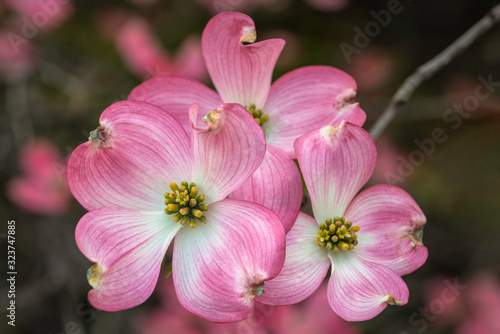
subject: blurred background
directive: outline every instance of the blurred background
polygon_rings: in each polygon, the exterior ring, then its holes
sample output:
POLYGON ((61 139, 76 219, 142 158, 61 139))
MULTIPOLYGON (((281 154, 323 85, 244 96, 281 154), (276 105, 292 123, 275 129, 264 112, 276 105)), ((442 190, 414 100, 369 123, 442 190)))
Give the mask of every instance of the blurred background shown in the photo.
POLYGON ((335 316, 327 304, 325 290, 319 291, 304 303, 289 307, 258 306, 254 315, 244 322, 230 325, 215 325, 191 315, 178 304, 171 281, 163 270, 156 293, 145 304, 127 311, 108 313, 96 310, 87 301, 88 285, 85 274, 91 263, 78 251, 74 238, 75 226, 85 211, 72 197, 67 188, 65 170, 66 162, 72 150, 87 139, 90 131, 97 127, 100 113, 109 105, 125 98, 135 86, 153 76, 171 74, 189 76, 211 85, 201 56, 200 37, 206 23, 218 12, 228 10, 245 12, 255 20, 259 39, 282 37, 287 43, 274 72, 274 79, 295 68, 306 65, 330 65, 349 72, 358 82, 358 101, 367 114, 366 130, 371 127, 403 80, 419 66, 441 51, 486 14, 496 1, 478 0, 411 1, 349 0, 154 0, 107 1, 87 0, 0 0, 0 206, 3 220, 0 241, 3 257, 7 258, 7 221, 16 220, 16 327, 7 325, 7 261, 0 261, 1 333, 103 334, 108 333, 178 334, 185 333, 306 333, 310 334, 351 333, 420 333, 499 334, 500 328, 500 27, 495 27, 433 78, 422 85, 377 142, 379 158, 371 183, 389 183, 402 187, 413 196, 428 218, 423 240, 429 251, 429 258, 423 267, 404 278, 410 289, 410 302, 405 306, 388 308, 376 318, 362 323, 346 323, 335 316))

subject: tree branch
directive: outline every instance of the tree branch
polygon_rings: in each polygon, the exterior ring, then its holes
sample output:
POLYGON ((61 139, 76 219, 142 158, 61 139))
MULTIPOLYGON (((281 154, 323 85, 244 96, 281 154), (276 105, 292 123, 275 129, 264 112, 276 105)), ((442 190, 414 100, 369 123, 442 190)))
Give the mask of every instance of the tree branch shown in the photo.
POLYGON ((454 42, 434 58, 422 65, 412 74, 407 78, 396 92, 388 106, 370 130, 370 133, 375 140, 381 134, 394 118, 398 110, 407 103, 414 91, 425 81, 433 76, 466 49, 475 41, 497 23, 500 19, 500 4, 497 4, 480 20, 454 42))

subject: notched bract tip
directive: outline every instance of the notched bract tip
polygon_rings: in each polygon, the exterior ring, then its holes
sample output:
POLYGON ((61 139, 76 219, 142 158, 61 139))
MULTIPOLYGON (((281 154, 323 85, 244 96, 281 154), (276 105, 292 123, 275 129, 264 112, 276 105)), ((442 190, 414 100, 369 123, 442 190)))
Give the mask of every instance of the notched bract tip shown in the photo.
POLYGON ((337 100, 334 104, 334 108, 340 110, 338 111, 348 110, 352 109, 352 108, 355 104, 356 93, 353 89, 349 89, 345 91, 345 92, 338 96, 337 100))
POLYGON ((264 284, 263 279, 261 275, 258 275, 249 281, 245 290, 245 297, 249 299, 257 297, 263 294, 264 292, 264 284))
POLYGON ((253 27, 249 26, 248 26, 243 29, 243 33, 241 39, 239 40, 243 43, 254 43, 256 39, 256 31, 253 27))
POLYGON ((94 265, 87 270, 87 279, 89 283, 93 289, 97 289, 99 287, 102 274, 102 268, 100 264, 99 263, 95 263, 94 265))
POLYGON ((389 305, 399 306, 403 305, 403 302, 401 301, 396 300, 393 295, 386 295, 385 297, 384 295, 383 301, 389 305))
POLYGON ((425 226, 425 222, 419 222, 421 223, 416 223, 412 230, 408 233, 408 237, 414 245, 415 246, 423 246, 423 230, 425 226))
POLYGON ((209 130, 216 131, 222 127, 223 123, 223 117, 224 113, 223 109, 219 108, 217 108, 208 113, 203 119, 207 124, 209 128, 209 130))
POLYGON ((336 127, 329 125, 325 126, 320 129, 320 133, 321 135, 326 141, 333 142, 335 136, 338 131, 342 128, 345 123, 345 121, 343 121, 336 127))
POLYGON ((102 124, 93 131, 90 132, 89 140, 93 146, 93 147, 97 149, 103 147, 108 147, 112 146, 111 132, 110 127, 106 124, 102 124))

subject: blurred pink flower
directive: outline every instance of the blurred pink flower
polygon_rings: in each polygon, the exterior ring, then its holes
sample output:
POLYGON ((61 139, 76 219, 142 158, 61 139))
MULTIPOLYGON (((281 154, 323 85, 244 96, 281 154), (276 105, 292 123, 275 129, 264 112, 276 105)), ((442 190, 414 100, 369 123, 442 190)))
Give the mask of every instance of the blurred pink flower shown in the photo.
POLYGON ((160 1, 158 0, 130 0, 128 1, 136 5, 141 6, 150 6, 158 3, 160 1))
POLYGON ((428 285, 425 298, 426 302, 426 309, 430 311, 432 316, 434 317, 432 325, 439 328, 448 327, 456 327, 456 334, 495 334, 500 333, 500 319, 498 316, 500 313, 500 284, 497 277, 487 273, 477 273, 466 281, 449 278, 434 278, 428 285), (439 308, 434 304, 441 304, 439 308), (459 288, 452 287, 458 284, 459 288), (434 310, 440 311, 432 313, 434 310))
POLYGON ((172 74, 172 69, 168 53, 162 49, 160 43, 154 36, 149 24, 143 18, 134 17, 129 19, 119 28, 114 37, 115 45, 120 55, 127 66, 130 72, 141 78, 148 78, 160 75, 165 75, 172 74))
POLYGON ((294 330, 290 327, 290 334, 314 333, 315 334, 331 334, 331 328, 335 328, 335 333, 342 334, 360 334, 361 330, 357 327, 331 312, 331 308, 328 299, 328 285, 323 283, 312 296, 303 303, 304 311, 298 308, 294 308, 296 315, 292 318, 299 318, 302 316, 303 320, 307 325, 306 330, 302 331, 294 330))
POLYGON ((209 77, 207 72, 202 56, 199 38, 195 36, 188 37, 181 46, 175 57, 171 57, 167 51, 162 48, 161 44, 156 38, 149 23, 145 20, 139 17, 129 16, 122 12, 116 12, 104 18, 114 20, 115 24, 107 23, 108 29, 107 34, 111 36, 119 53, 130 72, 142 79, 147 79, 161 75, 178 75, 190 77, 204 82, 209 77))
POLYGON ((253 11, 262 6, 279 2, 283 2, 283 0, 198 0, 201 4, 205 6, 210 12, 215 13, 219 13, 229 11, 233 11, 248 12, 253 11))
POLYGON ((29 40, 23 38, 11 31, 4 30, 0 30, 0 80, 13 81, 24 77, 34 69, 37 63, 38 58, 36 49, 29 40))
POLYGON ((137 318, 136 325, 137 331, 142 334, 235 334, 239 333, 252 334, 302 334, 306 333, 319 334, 331 334, 331 329, 335 328, 335 334, 358 334, 361 332, 356 327, 348 323, 330 311, 326 297, 326 286, 321 287, 316 294, 304 304, 289 306, 274 306, 256 303, 254 311, 250 317, 240 322, 223 324, 208 322, 184 310, 176 300, 173 282, 169 279, 165 279, 160 282, 159 287, 160 307, 145 312, 137 318))
POLYGON ((4 0, 6 4, 21 16, 37 28, 46 31, 51 31, 58 28, 73 15, 74 8, 72 0, 62 0, 64 1, 56 0, 49 1, 37 0, 4 0))
POLYGON ((390 77, 393 71, 393 63, 388 53, 381 48, 370 47, 372 48, 363 49, 361 53, 355 56, 349 66, 347 71, 351 74, 358 84, 358 88, 363 91, 369 92, 373 91, 380 90, 390 77))
POLYGON ((186 76, 203 82, 208 80, 209 76, 202 55, 199 36, 192 35, 186 38, 175 56, 172 75, 186 76))
POLYGON ((280 55, 276 63, 276 69, 287 69, 291 68, 296 67, 295 64, 299 63, 302 56, 304 48, 301 40, 295 35, 290 31, 279 29, 267 31, 262 35, 263 39, 279 38, 284 40, 287 42, 284 46, 283 51, 280 55))
POLYGON ((311 7, 320 11, 329 12, 334 12, 339 11, 345 8, 349 4, 350 0, 304 0, 305 2, 311 6, 311 7))
POLYGON ((394 184, 396 178, 399 174, 398 168, 400 164, 398 158, 400 155, 398 149, 392 141, 390 137, 386 135, 382 135, 382 136, 378 138, 376 142, 377 152, 377 160, 371 181, 376 184, 379 183, 394 184))
POLYGON ((13 202, 20 207, 28 211, 41 214, 60 214, 66 211, 70 199, 70 195, 66 180, 66 165, 54 144, 47 140, 37 140, 25 144, 21 149, 19 159, 19 163, 24 175, 13 179, 8 183, 8 195, 13 202))
POLYGON ((433 303, 444 303, 445 307, 440 307, 440 313, 433 323, 434 326, 439 327, 445 327, 457 322, 458 320, 466 317, 467 311, 462 302, 461 291, 457 290, 461 294, 457 294, 450 292, 449 283, 454 281, 453 279, 441 276, 440 277, 436 277, 426 282, 424 302, 428 310, 429 309, 434 308, 433 303))
POLYGON ((458 327, 457 334, 495 334, 500 333, 500 285, 498 279, 491 275, 487 274, 479 274, 468 281, 469 288, 461 301, 465 304, 467 311, 464 318, 460 319, 461 323, 458 327))
POLYGON ((301 212, 293 226, 287 234, 287 253, 284 267, 278 276, 264 284, 265 293, 255 299, 259 302, 276 305, 286 305, 300 302, 315 292, 326 276, 329 268, 332 267, 327 294, 331 308, 341 317, 349 321, 360 321, 370 319, 379 314, 388 305, 401 305, 407 303, 409 293, 406 285, 400 276, 413 272, 426 261, 428 253, 422 242, 422 230, 427 220, 411 196, 399 188, 386 185, 373 186, 356 195, 370 177, 374 168, 377 154, 374 142, 369 133, 356 125, 344 121, 337 127, 327 126, 309 133, 296 140, 294 144, 299 165, 310 195, 315 219, 301 212))
POLYGON ((197 128, 198 108, 194 104, 189 111, 193 128, 190 137, 174 118, 162 109, 147 103, 135 101, 121 101, 110 106, 101 114, 99 127, 91 133, 89 141, 76 148, 68 161, 68 182, 73 195, 89 211, 78 223, 75 234, 79 249, 94 264, 86 274, 93 289, 88 294, 89 301, 97 308, 108 311, 118 311, 136 306, 144 302, 153 292, 167 248, 175 237, 172 267, 172 275, 179 301, 187 310, 212 321, 225 322, 238 321, 250 316, 254 306, 254 297, 262 294, 263 282, 276 276, 281 269, 284 259, 284 229, 279 219, 271 210, 256 204, 226 197, 255 172, 264 158, 266 147, 264 134, 247 110, 237 104, 223 104, 205 116, 205 126, 197 128))
MULTIPOLYGON (((475 97, 479 97, 478 92, 478 88, 481 84, 477 79, 461 75, 457 75, 450 79, 444 86, 444 98, 447 105, 452 105, 456 104, 463 105, 465 100, 468 96, 475 97)), ((500 98, 497 96, 492 94, 486 98, 477 98, 478 103, 477 107, 472 110, 473 116, 485 116, 500 111, 500 98)), ((488 92, 484 86, 480 92, 484 95, 483 90, 488 92)))
POLYGON ((282 333, 275 330, 284 325, 290 319, 290 309, 286 307, 276 307, 255 303, 254 311, 250 317, 244 320, 234 323, 215 323, 209 322, 190 313, 184 309, 175 297, 174 285, 171 279, 162 279, 159 284, 158 289, 160 300, 160 306, 153 310, 149 310, 137 318, 136 325, 137 331, 142 334, 223 334, 244 333, 261 334, 273 333, 282 333))
MULTIPOLYGON (((489 327, 488 324, 484 323, 481 319, 468 319, 456 330, 455 334, 496 334, 500 333, 498 329, 499 328, 495 329, 489 327)), ((497 316, 498 318, 498 313, 497 316)))
MULTIPOLYGON (((211 12, 218 13, 229 11, 236 11, 249 13, 258 9, 264 9, 270 11, 281 11, 291 6, 291 0, 197 0, 211 12)), ((344 9, 349 4, 350 0, 304 0, 305 3, 317 10, 327 12, 335 12, 344 9)))

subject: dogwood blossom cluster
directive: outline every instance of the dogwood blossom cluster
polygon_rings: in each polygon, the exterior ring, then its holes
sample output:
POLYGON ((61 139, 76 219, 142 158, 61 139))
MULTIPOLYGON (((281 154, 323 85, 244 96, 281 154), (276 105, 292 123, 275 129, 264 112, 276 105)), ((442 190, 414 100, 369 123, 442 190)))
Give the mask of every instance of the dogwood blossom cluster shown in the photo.
POLYGON ((68 163, 68 183, 74 196, 89 211, 80 221, 76 229, 76 241, 83 254, 93 263, 86 274, 90 285, 89 300, 97 309, 116 311, 138 306, 150 297, 156 285, 167 249, 173 244, 172 273, 177 298, 188 311, 214 322, 233 322, 243 320, 252 314, 255 303, 282 305, 298 303, 311 295, 329 275, 327 297, 332 310, 345 320, 358 321, 373 318, 388 305, 404 305, 408 300, 409 291, 401 277, 419 268, 427 259, 427 250, 422 243, 422 230, 427 220, 415 201, 402 189, 386 185, 373 186, 358 194, 373 172, 377 154, 373 139, 361 128, 367 116, 355 100, 357 84, 348 74, 328 66, 306 66, 284 75, 271 85, 272 71, 285 42, 279 38, 256 42, 254 22, 245 14, 226 12, 215 16, 207 25, 202 36, 203 57, 216 91, 193 79, 175 76, 156 77, 136 87, 126 101, 117 102, 104 111, 89 140, 74 151, 68 163), (311 200, 315 218, 299 212, 304 192, 302 177, 311 200))

